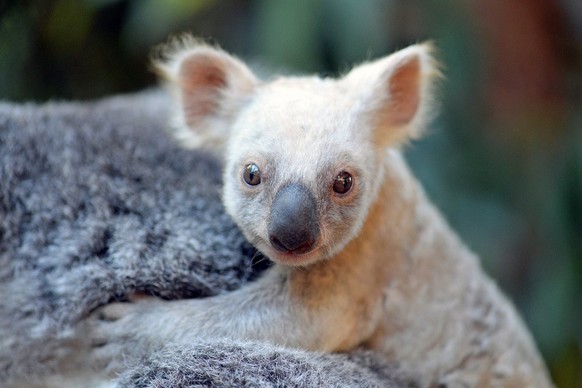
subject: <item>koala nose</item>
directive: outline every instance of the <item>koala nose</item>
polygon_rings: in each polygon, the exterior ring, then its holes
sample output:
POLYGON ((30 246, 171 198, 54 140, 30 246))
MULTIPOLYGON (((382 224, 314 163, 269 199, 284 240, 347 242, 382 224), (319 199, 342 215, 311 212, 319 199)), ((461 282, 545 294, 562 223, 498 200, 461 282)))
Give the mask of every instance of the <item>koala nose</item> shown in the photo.
POLYGON ((272 207, 269 222, 267 226, 271 245, 276 249, 283 252, 291 252, 299 254, 310 251, 313 247, 319 235, 319 229, 317 217, 317 209, 315 199, 311 193, 305 186, 298 184, 293 184, 282 187, 276 194, 272 207))

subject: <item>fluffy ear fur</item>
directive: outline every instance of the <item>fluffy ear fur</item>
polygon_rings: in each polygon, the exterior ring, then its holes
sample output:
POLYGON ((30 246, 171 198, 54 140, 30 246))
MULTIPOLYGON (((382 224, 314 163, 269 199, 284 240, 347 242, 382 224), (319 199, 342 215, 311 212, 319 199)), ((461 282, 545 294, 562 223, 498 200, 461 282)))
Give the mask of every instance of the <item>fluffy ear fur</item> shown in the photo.
POLYGON ((430 118, 430 114, 432 110, 432 95, 434 82, 440 75, 437 64, 432 55, 433 48, 430 43, 411 46, 386 57, 358 66, 346 75, 342 81, 346 83, 347 90, 357 94, 353 97, 357 103, 355 107, 356 114, 372 126, 373 134, 376 144, 383 147, 399 145, 408 139, 417 138, 422 134, 423 127, 430 118))
POLYGON ((196 147, 201 145, 221 147, 229 134, 229 130, 232 119, 238 112, 240 108, 251 95, 258 83, 257 79, 251 71, 241 61, 221 50, 187 36, 172 42, 164 47, 162 54, 163 59, 155 62, 156 70, 168 81, 178 101, 179 112, 177 112, 175 125, 178 131, 177 135, 187 146, 196 147))

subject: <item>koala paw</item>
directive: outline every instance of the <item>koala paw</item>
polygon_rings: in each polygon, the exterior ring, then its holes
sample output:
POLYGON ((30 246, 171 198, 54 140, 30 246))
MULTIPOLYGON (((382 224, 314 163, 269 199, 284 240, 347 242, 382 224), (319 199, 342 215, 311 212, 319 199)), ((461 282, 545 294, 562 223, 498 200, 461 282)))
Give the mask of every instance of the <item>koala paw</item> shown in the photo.
POLYGON ((163 326, 163 310, 167 302, 151 297, 136 299, 132 302, 124 303, 115 303, 107 305, 95 311, 86 321, 86 325, 91 345, 91 352, 90 356, 93 367, 111 373, 118 372, 133 360, 142 356, 156 347, 162 345, 164 338, 164 332, 159 328, 163 326))

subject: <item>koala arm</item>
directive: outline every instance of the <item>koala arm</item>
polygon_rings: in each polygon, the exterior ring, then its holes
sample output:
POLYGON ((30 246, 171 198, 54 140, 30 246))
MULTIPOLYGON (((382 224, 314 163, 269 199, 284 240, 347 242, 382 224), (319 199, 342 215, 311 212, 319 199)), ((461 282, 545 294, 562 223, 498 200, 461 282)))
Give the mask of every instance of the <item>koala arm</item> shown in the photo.
POLYGON ((109 372, 118 372, 126 360, 141 356, 167 343, 187 344, 208 338, 228 338, 240 340, 252 340, 267 341, 273 344, 309 350, 326 351, 349 349, 364 339, 353 333, 363 333, 351 319, 354 303, 350 303, 347 298, 328 298, 319 292, 315 298, 304 278, 300 275, 302 290, 301 294, 294 291, 298 284, 297 276, 302 270, 275 266, 260 279, 238 290, 218 296, 201 299, 166 301, 153 298, 145 298, 132 303, 116 303, 105 306, 90 317, 86 326, 93 346, 90 356, 92 364, 109 372))

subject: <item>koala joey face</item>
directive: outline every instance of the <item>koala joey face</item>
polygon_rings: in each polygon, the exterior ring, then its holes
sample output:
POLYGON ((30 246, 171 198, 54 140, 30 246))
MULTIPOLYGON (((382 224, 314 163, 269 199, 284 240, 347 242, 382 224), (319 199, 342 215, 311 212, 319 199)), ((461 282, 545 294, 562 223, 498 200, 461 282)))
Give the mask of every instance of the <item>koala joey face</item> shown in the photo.
POLYGON ((207 146, 225 157, 224 198, 225 207, 248 239, 269 258, 288 265, 303 265, 328 258, 342 249, 358 234, 383 180, 387 150, 419 136, 431 110, 432 81, 440 76, 433 57, 431 44, 414 45, 383 58, 361 64, 339 79, 322 79, 315 77, 284 77, 268 82, 260 81, 244 63, 221 50, 186 37, 168 46, 168 58, 158 63, 158 70, 169 82, 178 101, 178 114, 175 118, 176 136, 190 147, 207 146))
POLYGON ((303 265, 327 258, 341 250, 358 232, 364 220, 380 174, 374 147, 357 127, 357 121, 350 118, 350 102, 338 94, 337 85, 331 80, 286 78, 261 87, 253 101, 241 113, 234 125, 232 136, 228 144, 224 182, 224 202, 228 211, 251 243, 272 260, 287 265, 303 265))

